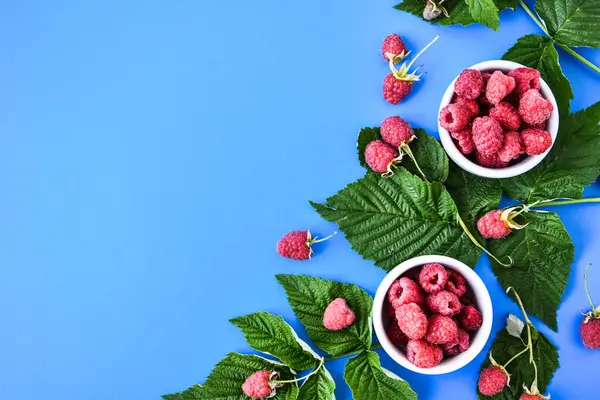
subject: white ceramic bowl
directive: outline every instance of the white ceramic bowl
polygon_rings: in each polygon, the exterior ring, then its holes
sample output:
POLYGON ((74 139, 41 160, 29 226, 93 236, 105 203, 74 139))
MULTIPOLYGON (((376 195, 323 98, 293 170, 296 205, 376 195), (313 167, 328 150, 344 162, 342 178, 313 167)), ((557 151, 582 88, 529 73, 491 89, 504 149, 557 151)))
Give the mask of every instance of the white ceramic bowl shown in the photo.
MULTIPOLYGON (((440 126, 438 118, 438 130, 442 144, 450 158, 463 169, 475 175, 490 178, 507 178, 516 176, 524 173, 530 170, 540 163, 551 149, 540 155, 526 157, 517 164, 502 168, 494 169, 481 166, 470 160, 461 153, 456 146, 449 132, 440 126)), ((544 98, 550 101, 554 107, 554 109, 548 122, 548 131, 551 135, 553 140, 553 145, 555 143, 559 125, 559 116, 558 107, 554 95, 545 81, 540 79, 541 86, 540 91, 544 98)), ((501 60, 492 60, 473 65, 467 68, 483 71, 488 71, 501 70, 505 73, 524 66, 516 62, 501 60)), ((439 111, 451 102, 454 95, 454 89, 455 79, 449 85, 442 98, 439 111)))
POLYGON ((490 335, 493 321, 493 311, 491 299, 488 291, 482 280, 470 267, 455 259, 444 256, 433 255, 431 256, 421 256, 413 258, 404 262, 389 272, 379 286, 374 301, 373 321, 376 334, 383 348, 392 359, 405 368, 420 373, 430 375, 436 375, 448 373, 455 371, 466 365, 476 357, 484 347, 490 335), (463 275, 468 283, 469 291, 472 295, 474 303, 483 316, 483 323, 472 339, 470 349, 456 356, 443 359, 438 365, 432 368, 420 368, 411 363, 403 353, 388 338, 385 328, 390 318, 384 314, 384 305, 388 290, 392 283, 411 269, 422 266, 428 263, 438 263, 463 275))

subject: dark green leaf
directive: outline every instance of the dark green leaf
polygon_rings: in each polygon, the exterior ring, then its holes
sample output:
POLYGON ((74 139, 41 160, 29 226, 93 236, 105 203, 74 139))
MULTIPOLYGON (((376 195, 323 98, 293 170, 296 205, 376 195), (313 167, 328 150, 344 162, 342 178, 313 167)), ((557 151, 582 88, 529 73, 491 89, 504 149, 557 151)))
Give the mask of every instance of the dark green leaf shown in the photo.
POLYGON ((173 394, 160 396, 165 400, 192 400, 201 399, 201 395, 202 391, 200 385, 195 385, 182 392, 177 393, 173 394))
MULTIPOLYGON (((454 25, 461 25, 466 26, 476 23, 465 0, 449 0, 442 4, 448 11, 450 15, 449 18, 442 16, 432 21, 428 21, 428 22, 445 26, 454 25)), ((423 11, 427 0, 404 0, 403 2, 395 6, 396 9, 407 12, 423 19, 423 11)), ((516 9, 517 5, 517 0, 494 0, 493 2, 498 10, 501 11, 508 8, 516 9)))
POLYGON ((466 0, 467 5, 469 9, 471 15, 475 21, 480 23, 485 26, 487 26, 495 30, 499 29, 500 22, 499 15, 499 11, 495 4, 493 0, 466 0))
MULTIPOLYGON (((425 175, 429 180, 444 183, 448 177, 449 169, 449 161, 446 153, 438 140, 431 136, 423 129, 414 129, 416 139, 411 142, 409 146, 421 169, 425 175)), ((420 177, 417 168, 409 157, 405 156, 402 163, 406 168, 414 174, 420 177)))
POLYGON ((545 21, 548 30, 555 40, 568 46, 580 46, 600 48, 600 2, 597 0, 537 0, 535 8, 541 18, 545 21))
POLYGON ((357 140, 357 149, 359 161, 361 166, 367 169, 370 169, 368 164, 366 162, 364 153, 367 145, 372 141, 376 140, 381 139, 380 131, 380 127, 367 127, 362 129, 359 133, 357 140))
POLYGON ((302 385, 298 396, 298 400, 333 400, 334 398, 335 383, 329 372, 326 369, 324 365, 319 372, 309 377, 302 385))

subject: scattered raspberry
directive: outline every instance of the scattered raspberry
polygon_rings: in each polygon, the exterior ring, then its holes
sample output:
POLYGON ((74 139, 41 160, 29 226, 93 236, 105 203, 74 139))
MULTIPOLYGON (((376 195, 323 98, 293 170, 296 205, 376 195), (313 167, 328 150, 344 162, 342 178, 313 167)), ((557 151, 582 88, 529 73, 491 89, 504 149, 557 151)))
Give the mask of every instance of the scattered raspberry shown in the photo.
POLYGON ((471 117, 469 109, 459 104, 450 104, 446 106, 441 110, 439 120, 442 127, 447 130, 451 132, 456 132, 461 130, 467 127, 470 121, 471 117))
POLYGON ((478 382, 478 387, 480 392, 484 395, 493 395, 501 392, 508 384, 509 378, 507 374, 504 370, 497 366, 490 366, 483 370, 480 375, 478 382))
POLYGON ((502 162, 499 158, 498 154, 496 153, 489 155, 485 155, 479 152, 476 152, 476 160, 479 165, 489 168, 502 168, 506 167, 509 163, 502 162))
POLYGON ((478 116, 480 111, 477 101, 460 96, 457 96, 454 102, 456 104, 462 105, 462 106, 467 108, 469 110, 470 114, 470 118, 472 119, 478 116))
POLYGON ((405 44, 400 36, 394 33, 392 33, 385 38, 382 45, 382 55, 385 60, 389 61, 388 53, 395 57, 399 58, 403 58, 406 54, 408 52, 405 44))
POLYGON ((551 115, 554 108, 552 104, 548 100, 544 99, 538 90, 534 89, 531 89, 525 92, 521 98, 519 108, 519 113, 524 121, 528 124, 533 125, 541 124, 550 118, 551 115))
POLYGON ((396 318, 398 321, 398 325, 402 331, 404 333, 411 339, 419 339, 425 336, 427 332, 427 323, 428 325, 427 317, 416 303, 410 303, 396 308, 396 318))
POLYGON ((455 295, 460 298, 466 293, 467 289, 466 284, 466 280, 459 272, 452 270, 448 270, 449 276, 445 288, 445 290, 455 295))
POLYGON ((515 131, 519 129, 521 125, 521 118, 518 112, 510 103, 506 102, 501 102, 491 109, 488 115, 498 121, 504 130, 509 131, 515 131))
POLYGON ((589 349, 594 350, 600 349, 600 318, 590 317, 584 316, 584 317, 580 326, 580 333, 584 346, 589 349))
POLYGON ((418 284, 408 277, 403 277, 393 282, 388 291, 388 300, 395 309, 403 305, 411 303, 415 303, 422 306, 425 302, 425 297, 422 290, 418 285, 418 284))
POLYGON ((242 386, 243 393, 247 396, 252 398, 261 399, 269 397, 274 395, 275 391, 271 384, 271 377, 273 373, 270 371, 265 370, 261 370, 256 372, 246 379, 242 386))
POLYGON ((520 157, 520 155, 525 154, 525 146, 522 139, 520 132, 509 132, 505 134, 503 146, 498 153, 499 160, 507 163, 520 157))
POLYGON ((426 292, 431 293, 437 293, 443 290, 446 284, 448 277, 448 273, 444 267, 440 264, 436 263, 431 263, 423 266, 423 267, 419 275, 419 282, 421 286, 426 292))
POLYGON ((481 313, 472 305, 468 305, 463 308, 463 310, 459 316, 459 321, 462 327, 467 331, 474 331, 478 329, 482 326, 483 320, 481 313))
POLYGON ((439 364, 443 358, 443 352, 440 347, 430 344, 423 340, 410 340, 407 345, 406 350, 406 355, 409 361, 416 366, 422 368, 431 368, 439 364))
POLYGON ((451 136, 456 140, 458 144, 458 148, 461 153, 465 155, 472 153, 475 149, 475 145, 473 141, 471 131, 471 127, 467 126, 466 128, 457 132, 451 132, 451 136))
POLYGON ((337 298, 328 305, 324 313, 323 320, 323 324, 325 328, 331 331, 336 331, 341 330, 353 324, 356 318, 354 312, 347 304, 345 299, 341 298, 337 298))
POLYGON ((399 155, 398 151, 380 140, 375 140, 368 144, 365 149, 365 160, 372 170, 379 173, 387 173, 391 172, 391 167, 395 160, 399 155))
POLYGON ((502 146, 504 138, 502 128, 498 122, 494 119, 489 117, 480 117, 473 120, 472 135, 477 151, 485 155, 490 155, 498 152, 502 146))
POLYGON ((386 331, 388 337, 393 344, 397 347, 403 348, 408 344, 409 339, 401 330, 398 325, 397 321, 395 318, 391 320, 389 325, 386 331))
POLYGON ((469 334, 462 329, 458 328, 457 335, 455 339, 442 345, 442 349, 445 355, 450 356, 454 356, 464 352, 469 349, 470 345, 470 338, 469 334))
POLYGON ((393 74, 388 74, 384 80, 383 89, 383 95, 385 100, 392 104, 397 104, 401 102, 410 92, 413 86, 413 82, 411 81, 400 80, 395 78, 393 74))
POLYGON ((461 72, 455 83, 455 92, 460 96, 462 96, 468 99, 476 99, 482 93, 484 82, 483 77, 481 72, 477 70, 466 69, 461 72))
POLYGON ((397 148, 404 144, 409 143, 414 139, 414 132, 412 127, 404 120, 398 116, 387 117, 382 123, 380 130, 381 136, 384 142, 395 148, 397 148))
POLYGON ((525 152, 529 155, 537 155, 542 154, 552 146, 552 137, 550 133, 544 130, 540 129, 525 129, 521 134, 525 149, 525 152))
POLYGON ((309 231, 297 230, 287 234, 277 243, 277 253, 284 257, 296 260, 309 260, 312 254, 311 245, 312 236, 309 231))
POLYGON ((534 69, 528 68, 518 68, 508 73, 508 76, 513 77, 516 83, 516 88, 515 90, 518 95, 521 96, 526 92, 531 89, 540 89, 540 72, 534 69))
POLYGON ((480 233, 484 238, 491 239, 500 239, 505 237, 509 235, 512 231, 501 218, 503 211, 501 210, 492 210, 479 219, 477 226, 480 233))
POLYGON ((487 107, 491 106, 491 104, 487 98, 486 95, 487 90, 487 86, 492 75, 492 74, 487 72, 483 72, 482 75, 484 84, 483 85, 483 90, 481 95, 479 96, 478 101, 483 106, 487 107))
POLYGON ((447 343, 455 339, 457 336, 458 327, 455 321, 451 318, 443 315, 435 314, 429 318, 427 332, 424 339, 433 344, 442 344, 447 343))
POLYGON ((427 304, 430 309, 433 313, 437 313, 442 315, 451 317, 459 314, 462 309, 462 305, 458 297, 454 294, 448 291, 444 290, 436 294, 432 294, 428 296, 427 300, 427 304))
POLYGON ((500 71, 495 71, 490 77, 486 87, 486 97, 488 101, 492 104, 497 104, 502 101, 505 97, 515 89, 516 85, 515 79, 506 75, 500 71))

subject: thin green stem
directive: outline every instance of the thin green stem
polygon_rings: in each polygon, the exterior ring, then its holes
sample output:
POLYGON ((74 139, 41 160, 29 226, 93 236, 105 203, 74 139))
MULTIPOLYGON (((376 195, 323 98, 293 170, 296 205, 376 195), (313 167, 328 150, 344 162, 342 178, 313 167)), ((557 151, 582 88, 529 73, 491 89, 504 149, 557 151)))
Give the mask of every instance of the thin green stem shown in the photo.
POLYGON ((483 251, 501 265, 505 267, 510 267, 513 263, 512 257, 508 256, 509 262, 508 264, 502 262, 485 248, 484 246, 480 244, 470 231, 460 216, 459 214, 457 217, 458 222, 474 245, 483 251))
POLYGON ((507 369, 506 368, 509 364, 522 355, 529 350, 528 346, 527 346, 520 352, 514 356, 507 362, 503 365, 503 368, 507 369))
POLYGON ((319 365, 308 374, 302 377, 292 380, 279 381, 279 380, 273 381, 278 384, 283 384, 299 382, 299 381, 308 379, 311 376, 315 374, 321 369, 324 364, 325 360, 326 359, 322 358, 321 357, 319 365))
POLYGON ((408 64, 407 69, 408 70, 409 70, 417 59, 431 46, 440 38, 440 35, 438 33, 433 40, 420 51, 417 55, 413 57, 410 63, 408 64))
MULTIPOLYGON (((360 351, 356 351, 344 353, 336 356, 333 356, 325 358, 324 361, 326 362, 346 357, 360 353, 362 350, 360 351)), ((369 350, 372 351, 383 348, 381 344, 375 344, 377 345, 372 345, 369 350)))
POLYGON ((554 206, 569 205, 573 204, 590 203, 600 203, 600 198, 594 198, 573 199, 554 201, 542 202, 538 202, 531 205, 529 207, 533 208, 537 207, 554 206))
POLYGON ((591 306, 592 314, 594 317, 597 313, 591 296, 588 287, 587 280, 588 282, 587 277, 588 271, 592 264, 590 262, 586 268, 584 274, 584 285, 586 294, 589 302, 591 306))
MULTIPOLYGON (((526 311, 520 297, 517 292, 513 287, 509 287, 506 291, 508 293, 512 290, 514 294, 518 304, 524 316, 525 320, 528 325, 531 325, 531 321, 530 321, 526 311)), ((529 343, 530 345, 531 343, 531 339, 529 343)))
POLYGON ((527 5, 523 0, 518 0, 519 3, 527 13, 532 19, 543 31, 547 36, 550 36, 545 26, 537 17, 533 12, 527 5))
POLYGON ((405 144, 401 146, 401 150, 404 150, 411 160, 412 160, 421 176, 422 176, 425 182, 429 182, 427 179, 426 175, 424 173, 421 169, 408 144, 405 144))
POLYGON ((338 232, 334 232, 334 233, 324 238, 320 239, 319 240, 316 236, 312 241, 311 239, 311 243, 317 243, 325 241, 330 239, 335 236, 338 232))

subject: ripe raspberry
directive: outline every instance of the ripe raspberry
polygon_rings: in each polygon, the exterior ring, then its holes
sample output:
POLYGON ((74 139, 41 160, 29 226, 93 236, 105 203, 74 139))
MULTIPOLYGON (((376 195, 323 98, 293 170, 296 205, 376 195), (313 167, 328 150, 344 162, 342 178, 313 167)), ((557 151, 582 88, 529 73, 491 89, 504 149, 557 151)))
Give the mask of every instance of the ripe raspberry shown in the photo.
POLYGON ((525 149, 525 153, 529 155, 537 155, 542 154, 552 146, 552 137, 550 133, 544 130, 538 129, 525 129, 521 134, 525 149))
POLYGON ((381 136, 384 142, 395 148, 397 148, 412 141, 415 137, 413 129, 405 120, 398 116, 387 117, 382 123, 380 130, 381 136))
POLYGON ((528 68, 518 68, 508 73, 508 76, 513 77, 516 83, 516 88, 515 90, 518 95, 521 96, 526 92, 531 89, 540 89, 540 72, 534 69, 528 68))
POLYGON ((463 329, 467 331, 476 331, 482 326, 483 320, 481 313, 472 305, 468 305, 463 308, 463 310, 459 316, 459 321, 463 329))
POLYGON ((476 100, 468 99, 464 97, 460 96, 457 96, 454 102, 456 104, 462 105, 462 106, 467 108, 469 110, 470 114, 470 119, 472 119, 478 116, 480 111, 479 106, 476 100))
POLYGON ((356 318, 354 312, 347 304, 345 299, 341 298, 337 298, 328 305, 324 313, 323 320, 323 324, 325 328, 331 331, 336 331, 341 330, 353 324, 356 318))
POLYGON ((476 152, 476 160, 478 164, 484 167, 491 168, 502 168, 506 167, 509 163, 502 162, 499 158, 498 154, 496 153, 489 155, 485 155, 479 152, 476 152))
POLYGON ((455 83, 455 92, 459 95, 472 100, 478 98, 482 92, 484 83, 482 74, 479 70, 466 69, 461 72, 455 83))
POLYGON ((525 92, 521 98, 519 108, 519 113, 524 121, 528 124, 533 125, 541 124, 550 118, 554 108, 552 104, 548 100, 544 99, 537 89, 531 89, 525 92))
POLYGON ((594 350, 600 349, 600 307, 595 307, 588 288, 587 274, 591 264, 586 267, 584 278, 584 285, 587 296, 591 306, 591 310, 589 313, 585 314, 580 326, 580 333, 582 341, 585 347, 594 350))
POLYGON ((488 115, 498 121, 504 130, 509 131, 515 131, 519 129, 521 125, 521 118, 518 112, 510 103, 506 102, 501 102, 491 109, 488 115))
POLYGON ((427 304, 430 309, 433 313, 437 313, 442 315, 451 317, 459 314, 462 309, 462 305, 458 297, 454 294, 448 291, 444 290, 436 294, 432 294, 428 296, 427 300, 427 304))
POLYGON ((415 303, 422 306, 425 302, 425 297, 421 288, 411 278, 404 277, 393 282, 388 291, 388 300, 395 309, 403 305, 411 303, 415 303))
POLYGON ((446 106, 441 110, 439 118, 440 124, 443 128, 451 132, 456 132, 461 130, 467 127, 470 121, 471 113, 469 109, 459 104, 450 104, 446 106))
POLYGON ((480 375, 478 382, 478 387, 480 392, 484 395, 490 396, 502 392, 504 387, 508 386, 509 378, 508 374, 501 367, 497 366, 490 366, 483 370, 480 375))
POLYGON ((393 74, 388 74, 385 79, 383 86, 383 95, 385 100, 392 104, 398 104, 409 94, 412 89, 413 85, 413 81, 406 81, 397 79, 393 74))
POLYGON ((503 211, 501 210, 492 210, 479 219, 477 226, 480 233, 484 238, 491 239, 500 239, 505 237, 509 235, 512 231, 507 225, 501 218, 503 211))
POLYGON ((507 163, 520 157, 520 155, 525 154, 525 146, 522 139, 520 134, 517 132, 509 132, 505 134, 503 146, 498 153, 499 160, 507 163))
POLYGON ((472 138, 471 131, 471 127, 467 126, 466 128, 460 131, 456 132, 451 132, 451 136, 455 139, 458 145, 457 147, 462 154, 466 155, 472 153, 475 149, 475 145, 472 138))
POLYGON ((403 333, 399 327, 396 319, 395 318, 391 320, 389 325, 386 331, 388 337, 393 344, 397 347, 403 348, 408 344, 409 338, 403 333))
POLYGON ((458 327, 456 323, 452 318, 438 314, 435 314, 429 318, 427 332, 424 339, 433 344, 442 344, 447 343, 455 339, 457 336, 458 327))
POLYGON ((492 104, 497 104, 502 101, 505 97, 515 89, 516 85, 515 79, 506 75, 500 71, 495 71, 491 76, 487 84, 486 89, 486 97, 488 101, 492 104))
POLYGON ((406 356, 411 363, 420 368, 431 368, 439 364, 443 358, 443 352, 440 347, 430 344, 423 340, 410 340, 406 347, 406 356))
POLYGON ((445 288, 445 290, 455 295, 460 298, 466 293, 467 289, 466 284, 466 280, 461 274, 456 271, 452 270, 448 270, 448 279, 445 288))
POLYGON ((378 173, 391 173, 391 167, 399 155, 398 151, 380 140, 376 140, 370 142, 365 149, 365 160, 372 170, 378 173))
POLYGON ((440 264, 436 263, 431 263, 423 266, 423 267, 419 275, 419 282, 421 286, 426 292, 435 294, 443 290, 446 284, 448 277, 448 273, 444 267, 440 264))
POLYGON ((492 74, 487 72, 483 72, 482 74, 483 82, 483 89, 481 94, 477 100, 482 106, 487 107, 491 106, 491 104, 487 98, 486 95, 487 90, 487 86, 492 75, 492 74))
POLYGON ((382 45, 382 56, 386 61, 390 61, 390 55, 397 62, 406 56, 408 52, 405 44, 400 36, 394 33, 392 33, 385 38, 382 45))
POLYGON ((457 335, 455 339, 442 345, 442 349, 445 355, 450 356, 454 356, 464 352, 469 349, 470 345, 470 338, 469 334, 462 329, 458 328, 457 335))
POLYGON ((502 146, 504 138, 503 132, 501 126, 495 119, 488 117, 480 117, 473 120, 472 135, 477 151, 485 155, 490 155, 498 152, 502 146))
POLYGON ((296 260, 307 260, 311 258, 313 254, 312 245, 329 239, 335 235, 336 233, 322 239, 314 238, 310 232, 310 231, 299 230, 293 231, 287 234, 281 239, 278 241, 276 249, 277 253, 284 257, 296 260))
POLYGON ((256 372, 246 379, 242 386, 242 390, 245 395, 252 398, 261 399, 270 397, 275 395, 275 385, 271 381, 271 377, 275 374, 271 371, 266 370, 262 370, 256 372))
POLYGON ((427 332, 427 323, 428 325, 427 317, 416 303, 410 303, 396 308, 396 318, 398 321, 398 325, 402 331, 404 333, 411 339, 419 339, 425 336, 427 332))

